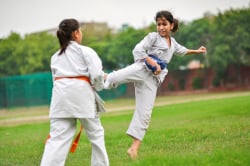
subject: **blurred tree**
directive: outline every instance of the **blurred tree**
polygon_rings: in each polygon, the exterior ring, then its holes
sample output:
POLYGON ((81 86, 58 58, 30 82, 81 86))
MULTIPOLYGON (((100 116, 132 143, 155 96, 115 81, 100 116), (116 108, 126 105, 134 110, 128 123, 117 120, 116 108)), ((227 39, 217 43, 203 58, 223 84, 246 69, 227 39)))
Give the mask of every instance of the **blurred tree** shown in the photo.
POLYGON ((1 77, 6 76, 13 75, 26 74, 36 72, 50 71, 50 57, 59 47, 57 39, 53 36, 46 33, 40 33, 36 34, 26 35, 23 40, 17 33, 11 33, 9 37, 0 41, 0 55, 1 59, 0 66, 0 71, 1 77))
MULTIPOLYGON (((226 69, 230 66, 236 67, 239 73, 240 71, 240 66, 245 65, 250 65, 250 44, 249 46, 250 40, 250 24, 249 20, 250 16, 250 8, 233 10, 233 9, 227 11, 223 13, 219 13, 213 23, 214 28, 213 29, 213 34, 212 41, 214 42, 209 43, 209 59, 212 66, 216 71, 218 79, 222 82, 231 79, 229 75, 225 75, 226 69)), ((241 84, 240 72, 238 75, 238 83, 241 84)))
MULTIPOLYGON (((173 35, 177 41, 177 42, 186 47, 189 49, 196 49, 202 45, 206 46, 207 47, 209 42, 211 41, 212 35, 212 28, 211 24, 213 17, 209 15, 209 17, 205 17, 200 19, 195 20, 192 22, 188 23, 180 22, 179 29, 174 35, 173 33, 173 35)), ((203 64, 208 65, 207 60, 205 56, 197 55, 188 55, 190 56, 180 57, 174 57, 175 61, 174 59, 169 66, 169 69, 173 70, 177 70, 182 66, 187 66, 187 65, 190 61, 194 59, 198 60, 203 64)))
POLYGON ((16 49, 20 44, 23 41, 20 35, 14 32, 12 32, 9 36, 9 37, 5 39, 1 39, 0 42, 0 75, 1 77, 11 75, 17 74, 18 69, 17 66, 17 61, 21 58, 17 56, 16 49))
POLYGON ((44 32, 44 33, 33 34, 25 36, 24 42, 20 45, 23 47, 19 47, 18 51, 20 51, 19 54, 22 58, 22 60, 19 65, 20 67, 20 74, 24 74, 36 72, 46 71, 50 71, 50 58, 59 47, 58 41, 55 37, 44 32))
POLYGON ((108 47, 109 47, 106 57, 107 59, 112 65, 106 68, 113 69, 109 67, 117 68, 121 68, 125 66, 134 62, 132 51, 136 44, 141 40, 142 40, 146 33, 145 34, 145 30, 139 29, 141 30, 137 30, 131 27, 129 27, 126 29, 121 31, 117 34, 109 45, 108 47))

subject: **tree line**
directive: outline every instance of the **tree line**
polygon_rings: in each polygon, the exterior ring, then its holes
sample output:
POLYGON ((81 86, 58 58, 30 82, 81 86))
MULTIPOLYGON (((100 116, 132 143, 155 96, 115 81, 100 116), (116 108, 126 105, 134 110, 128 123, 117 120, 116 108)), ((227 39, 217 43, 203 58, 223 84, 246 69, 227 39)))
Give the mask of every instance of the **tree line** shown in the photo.
MULTIPOLYGON (((189 48, 195 49, 202 45, 206 46, 208 51, 206 56, 196 55, 181 57, 175 56, 168 66, 169 70, 178 70, 180 66, 184 66, 194 59, 199 60, 206 67, 214 68, 219 79, 223 78, 226 79, 225 72, 227 68, 231 65, 237 68, 241 66, 250 66, 250 20, 250 7, 246 8, 236 9, 231 9, 217 15, 205 14, 202 18, 189 22, 180 22, 180 27, 177 33, 173 34, 173 35, 179 43, 189 48)), ((55 51, 59 49, 59 44, 56 37, 45 32, 26 35, 22 37, 17 33, 13 32, 6 38, 0 39, 0 77, 28 74, 38 72, 46 72, 50 71, 50 58, 55 51)), ((153 23, 142 29, 136 29, 129 26, 115 33, 110 32, 103 36, 103 37, 89 36, 83 32, 83 39, 82 44, 92 47, 98 54, 102 60, 103 64, 105 70, 112 70, 120 68, 133 63, 132 51, 136 44, 148 33, 156 30, 156 25, 153 23)))

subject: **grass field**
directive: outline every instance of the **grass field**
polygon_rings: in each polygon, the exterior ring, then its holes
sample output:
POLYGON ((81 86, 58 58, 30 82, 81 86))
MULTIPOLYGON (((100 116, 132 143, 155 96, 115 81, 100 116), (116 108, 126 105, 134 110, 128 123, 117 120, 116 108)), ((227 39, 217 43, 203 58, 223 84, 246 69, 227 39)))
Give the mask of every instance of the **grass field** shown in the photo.
MULTIPOLYGON (((177 166, 181 165, 186 166, 218 166, 246 166, 250 165, 250 92, 245 92, 237 95, 227 94, 216 94, 209 97, 199 96, 183 96, 177 97, 159 98, 154 109, 150 126, 147 133, 140 150, 138 160, 133 161, 127 156, 126 152, 132 140, 125 135, 128 126, 133 113, 128 104, 132 100, 117 100, 107 103, 109 108, 120 106, 125 111, 120 111, 108 112, 102 115, 101 119, 105 130, 105 136, 106 144, 111 166, 166 166, 170 165, 177 166), (164 99, 172 102, 171 104, 166 101, 164 105, 164 99), (182 100, 182 102, 177 103, 178 100, 182 100), (123 108, 121 103, 124 103, 123 108)), ((47 120, 31 124, 31 123, 15 125, 2 125, 0 128, 0 166, 34 166, 39 165, 44 146, 44 142, 49 130, 49 122, 47 120)), ((86 137, 83 133, 77 151, 73 154, 69 154, 66 164, 68 166, 90 165, 91 146, 86 137)), ((1 112, 1 120, 21 116, 16 109, 6 116, 1 112)), ((41 110, 31 116, 47 114, 47 111, 41 110)))

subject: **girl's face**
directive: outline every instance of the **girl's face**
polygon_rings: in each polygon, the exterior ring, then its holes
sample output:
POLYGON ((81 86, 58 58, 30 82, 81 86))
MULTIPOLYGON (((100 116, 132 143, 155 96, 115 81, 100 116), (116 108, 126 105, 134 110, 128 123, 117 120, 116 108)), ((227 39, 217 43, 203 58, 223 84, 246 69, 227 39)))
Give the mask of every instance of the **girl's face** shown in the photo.
POLYGON ((174 24, 175 23, 170 23, 166 18, 162 17, 161 18, 157 18, 156 25, 157 23, 157 30, 160 35, 160 36, 168 38, 170 35, 172 28, 173 30, 174 24))

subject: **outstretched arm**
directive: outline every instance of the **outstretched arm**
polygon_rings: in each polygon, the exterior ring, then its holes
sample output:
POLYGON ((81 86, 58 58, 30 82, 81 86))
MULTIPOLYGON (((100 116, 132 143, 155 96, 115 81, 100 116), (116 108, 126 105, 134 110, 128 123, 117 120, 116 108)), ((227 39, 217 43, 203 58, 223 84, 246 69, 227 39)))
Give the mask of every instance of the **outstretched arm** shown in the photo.
POLYGON ((201 47, 195 50, 189 49, 188 50, 186 54, 188 55, 189 54, 195 54, 206 53, 206 47, 202 46, 201 47))

